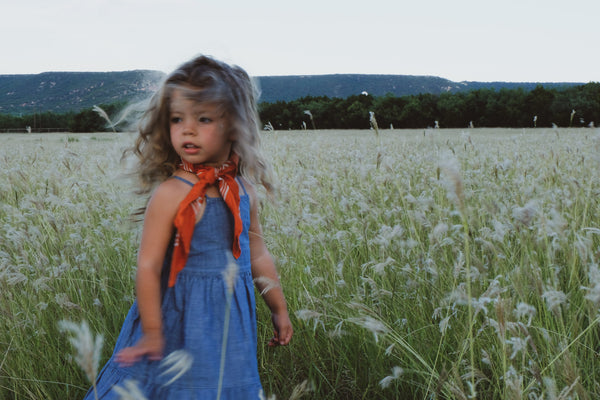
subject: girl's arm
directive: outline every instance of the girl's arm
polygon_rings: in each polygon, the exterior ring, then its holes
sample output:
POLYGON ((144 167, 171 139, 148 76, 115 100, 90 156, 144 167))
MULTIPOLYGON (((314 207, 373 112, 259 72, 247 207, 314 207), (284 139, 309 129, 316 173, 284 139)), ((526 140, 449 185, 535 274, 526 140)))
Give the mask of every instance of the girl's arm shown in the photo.
POLYGON ((273 260, 263 240, 262 231, 258 215, 258 208, 256 199, 256 195, 252 186, 248 184, 246 186, 250 201, 251 211, 249 233, 252 274, 257 288, 262 294, 263 299, 271 311, 272 320, 275 330, 275 336, 271 341, 270 345, 287 345, 290 341, 293 334, 293 330, 289 316, 285 299, 273 260))
POLYGON ((164 343, 162 325, 160 282, 161 273, 165 254, 174 230, 173 223, 179 203, 181 188, 177 181, 167 180, 158 187, 149 201, 144 218, 144 223, 137 261, 136 291, 137 301, 142 326, 143 336, 135 345, 124 349, 117 354, 117 362, 125 366, 130 365, 138 361, 142 356, 147 355, 150 359, 155 360, 162 358, 164 343))

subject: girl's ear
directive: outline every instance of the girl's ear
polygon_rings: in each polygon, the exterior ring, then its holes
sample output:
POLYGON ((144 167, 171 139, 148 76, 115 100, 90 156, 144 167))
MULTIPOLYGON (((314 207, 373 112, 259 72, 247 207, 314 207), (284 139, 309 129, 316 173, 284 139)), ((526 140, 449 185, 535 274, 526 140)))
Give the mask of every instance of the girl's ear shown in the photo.
POLYGON ((236 129, 235 130, 231 123, 226 122, 225 125, 225 129, 227 133, 227 137, 229 141, 234 142, 238 140, 238 133, 236 129))
POLYGON ((232 142, 237 140, 236 136, 236 131, 234 128, 232 121, 227 112, 225 112, 221 115, 220 120, 221 125, 222 123, 222 128, 225 133, 227 137, 227 140, 232 142))

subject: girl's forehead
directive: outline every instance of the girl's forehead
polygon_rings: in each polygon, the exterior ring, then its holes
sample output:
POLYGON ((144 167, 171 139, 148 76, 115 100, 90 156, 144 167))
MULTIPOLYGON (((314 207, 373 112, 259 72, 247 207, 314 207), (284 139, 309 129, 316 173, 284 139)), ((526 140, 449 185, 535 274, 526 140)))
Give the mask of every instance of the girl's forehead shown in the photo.
POLYGON ((190 109, 196 111, 215 111, 220 107, 213 102, 201 101, 196 100, 187 96, 185 92, 175 89, 172 94, 170 99, 169 106, 170 111, 181 111, 190 109))

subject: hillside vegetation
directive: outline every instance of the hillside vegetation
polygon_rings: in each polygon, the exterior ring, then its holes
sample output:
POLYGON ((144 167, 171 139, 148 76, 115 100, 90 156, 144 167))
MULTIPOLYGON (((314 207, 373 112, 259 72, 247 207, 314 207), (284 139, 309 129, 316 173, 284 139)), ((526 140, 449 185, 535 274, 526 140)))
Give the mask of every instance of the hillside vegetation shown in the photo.
MULTIPOLYGON (((515 127, 592 126, 600 120, 600 83, 589 83, 584 85, 564 84, 535 85, 499 82, 486 84, 474 82, 455 83, 438 77, 375 75, 324 75, 308 76, 259 77, 258 81, 262 91, 259 107, 260 115, 266 129, 284 130, 311 129, 369 129, 376 120, 380 128, 422 128, 439 126, 447 128, 482 127, 515 127)), ((115 119, 125 104, 151 96, 164 74, 150 71, 131 71, 120 73, 50 73, 26 76, 0 76, 0 132, 49 132, 54 131, 89 132, 113 129, 91 108, 97 104, 115 119)))
POLYGON ((158 88, 158 83, 162 77, 162 72, 138 70, 121 72, 49 72, 33 75, 0 75, 0 114, 28 114, 48 112, 62 113, 82 110, 98 104, 108 104, 127 101, 137 98, 147 97, 158 88))
MULTIPOLYGON (((146 97, 154 91, 164 74, 157 71, 136 70, 121 72, 48 72, 35 75, 0 75, 0 114, 28 114, 48 112, 77 112, 95 105, 130 101, 137 98, 146 97)), ((256 79, 261 89, 260 101, 268 103, 280 101, 290 101, 308 96, 326 96, 332 98, 344 98, 365 92, 374 96, 383 96, 389 94, 398 97, 425 93, 436 94, 461 92, 485 88, 502 89, 511 89, 520 87, 528 91, 536 87, 537 83, 477 82, 453 82, 444 78, 429 76, 387 75, 339 74, 335 75, 278 76, 263 76, 256 79)), ((550 88, 574 86, 574 83, 545 83, 543 87, 550 88)))

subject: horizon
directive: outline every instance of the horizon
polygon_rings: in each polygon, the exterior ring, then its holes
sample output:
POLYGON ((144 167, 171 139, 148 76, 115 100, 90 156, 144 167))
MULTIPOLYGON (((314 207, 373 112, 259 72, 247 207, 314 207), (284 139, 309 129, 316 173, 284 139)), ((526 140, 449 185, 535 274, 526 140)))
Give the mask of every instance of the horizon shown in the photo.
MULTIPOLYGON (((254 78, 271 77, 302 77, 325 76, 348 75, 375 76, 401 76, 424 77, 438 78, 447 80, 451 82, 458 83, 524 83, 529 84, 533 83, 544 84, 559 84, 563 83, 568 84, 579 84, 598 83, 599 81, 524 81, 517 81, 495 80, 491 81, 485 80, 468 80, 456 81, 440 76, 430 75, 408 74, 373 73, 323 73, 321 74, 291 74, 278 75, 250 75, 254 78)), ((140 68, 142 69, 115 70, 99 71, 86 71, 78 70, 44 71, 37 73, 24 73, 12 74, 0 73, 0 77, 7 76, 34 76, 55 73, 122 73, 138 71, 167 74, 163 71, 155 70, 140 68)))

